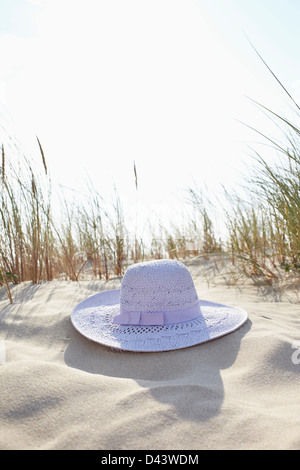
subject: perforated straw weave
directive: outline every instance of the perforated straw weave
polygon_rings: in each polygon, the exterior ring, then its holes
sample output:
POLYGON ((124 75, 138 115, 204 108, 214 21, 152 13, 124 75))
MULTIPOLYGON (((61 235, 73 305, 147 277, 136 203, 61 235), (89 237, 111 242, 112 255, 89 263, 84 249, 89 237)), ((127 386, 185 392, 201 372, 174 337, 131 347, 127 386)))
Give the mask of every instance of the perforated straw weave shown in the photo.
POLYGON ((127 269, 121 284, 121 290, 113 290, 100 292, 84 300, 77 305, 72 312, 71 319, 74 326, 80 333, 89 339, 112 348, 140 352, 148 352, 165 351, 184 348, 208 341, 232 332, 241 326, 248 318, 247 312, 241 309, 199 299, 190 273, 184 264, 173 260, 157 260, 148 262, 134 264, 127 269))

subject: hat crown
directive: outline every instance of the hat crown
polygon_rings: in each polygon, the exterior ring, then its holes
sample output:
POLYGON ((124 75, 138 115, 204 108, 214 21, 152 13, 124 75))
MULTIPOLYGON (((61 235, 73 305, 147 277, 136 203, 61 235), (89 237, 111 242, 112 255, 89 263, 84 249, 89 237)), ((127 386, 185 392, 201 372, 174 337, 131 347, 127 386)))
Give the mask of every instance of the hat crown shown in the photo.
POLYGON ((184 264, 174 260, 158 260, 134 264, 127 269, 123 278, 121 286, 120 305, 123 310, 134 312, 158 312, 178 310, 194 306, 199 302, 198 297, 191 274, 184 264))

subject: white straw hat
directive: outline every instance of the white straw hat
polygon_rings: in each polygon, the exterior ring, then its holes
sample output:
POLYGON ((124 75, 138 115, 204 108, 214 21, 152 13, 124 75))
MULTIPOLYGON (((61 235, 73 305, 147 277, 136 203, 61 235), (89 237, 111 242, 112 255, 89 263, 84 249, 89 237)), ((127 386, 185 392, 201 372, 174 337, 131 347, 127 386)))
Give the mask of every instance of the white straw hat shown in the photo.
POLYGON ((247 312, 241 309, 199 299, 194 284, 191 274, 185 265, 178 261, 166 259, 134 264, 127 269, 121 283, 121 289, 100 292, 80 302, 71 313, 71 320, 75 328, 83 335, 89 339, 104 345, 122 350, 141 352, 150 352, 174 350, 188 347, 214 339, 232 332, 241 326, 248 318, 247 312))

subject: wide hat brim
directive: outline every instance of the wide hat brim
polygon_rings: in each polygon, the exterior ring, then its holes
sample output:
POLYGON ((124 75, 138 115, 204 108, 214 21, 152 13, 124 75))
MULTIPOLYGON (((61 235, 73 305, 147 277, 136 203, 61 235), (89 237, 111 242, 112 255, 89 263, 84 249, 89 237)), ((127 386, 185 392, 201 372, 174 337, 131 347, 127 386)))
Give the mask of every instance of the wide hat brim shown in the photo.
POLYGON ((166 351, 185 348, 209 341, 233 332, 246 322, 248 315, 245 310, 199 299, 201 314, 195 319, 185 322, 160 326, 122 325, 113 323, 114 317, 120 313, 120 290, 110 290, 98 293, 80 302, 73 310, 71 314, 71 320, 73 325, 83 336, 97 343, 116 349, 137 352, 153 352, 166 351))

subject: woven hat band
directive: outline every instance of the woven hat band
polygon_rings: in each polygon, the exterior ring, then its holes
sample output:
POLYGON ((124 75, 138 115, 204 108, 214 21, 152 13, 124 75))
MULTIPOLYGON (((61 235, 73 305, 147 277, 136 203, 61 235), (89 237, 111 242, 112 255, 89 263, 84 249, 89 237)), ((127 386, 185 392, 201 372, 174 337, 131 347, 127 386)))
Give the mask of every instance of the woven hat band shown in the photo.
POLYGON ((199 300, 196 304, 190 307, 178 310, 174 310, 157 312, 130 312, 120 308, 120 314, 116 315, 113 320, 113 323, 117 324, 126 325, 136 325, 153 326, 157 325, 159 326, 173 324, 177 323, 181 323, 192 320, 198 317, 201 313, 199 300))

